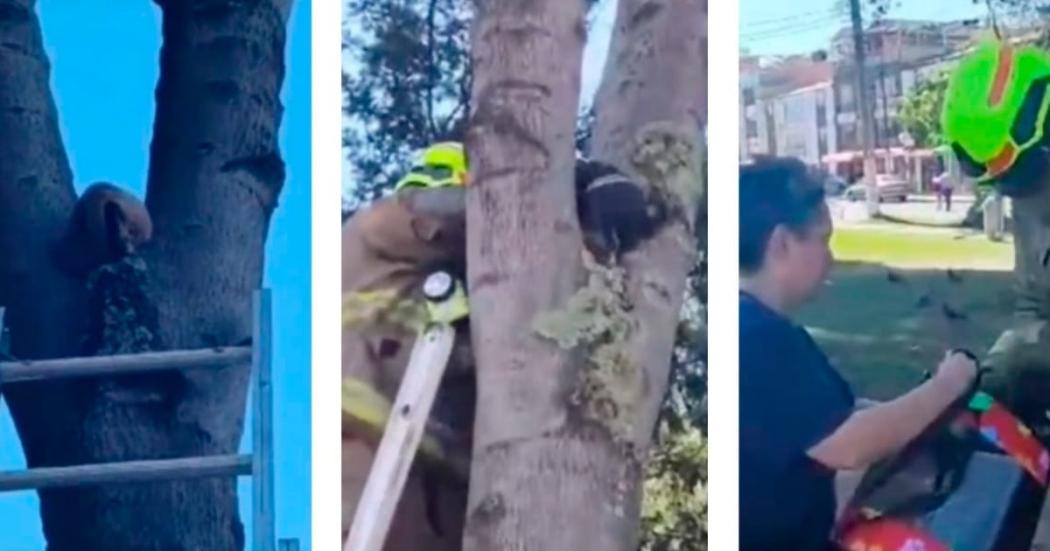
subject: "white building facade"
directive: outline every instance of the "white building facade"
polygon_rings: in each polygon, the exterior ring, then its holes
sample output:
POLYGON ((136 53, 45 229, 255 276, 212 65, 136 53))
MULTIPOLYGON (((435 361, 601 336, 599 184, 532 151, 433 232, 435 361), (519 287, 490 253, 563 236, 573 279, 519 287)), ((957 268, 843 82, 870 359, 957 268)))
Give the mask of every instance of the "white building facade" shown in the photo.
POLYGON ((771 104, 776 129, 775 138, 777 155, 795 157, 811 165, 819 165, 823 156, 837 150, 837 138, 834 121, 834 90, 831 80, 788 92, 772 99, 771 104))
POLYGON ((762 99, 761 80, 759 69, 757 63, 752 67, 741 71, 740 76, 739 145, 741 162, 758 156, 775 154, 769 139, 772 132, 767 115, 767 103, 762 99))

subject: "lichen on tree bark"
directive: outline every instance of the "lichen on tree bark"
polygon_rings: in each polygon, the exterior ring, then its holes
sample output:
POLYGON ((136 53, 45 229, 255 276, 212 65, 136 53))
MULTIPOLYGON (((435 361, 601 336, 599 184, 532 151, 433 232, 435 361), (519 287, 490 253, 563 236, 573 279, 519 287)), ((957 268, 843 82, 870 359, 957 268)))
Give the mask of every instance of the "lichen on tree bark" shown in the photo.
POLYGON ((647 388, 644 372, 633 362, 623 346, 633 331, 637 321, 630 316, 631 304, 625 285, 626 272, 621 267, 600 265, 588 250, 583 250, 581 254, 587 282, 570 297, 564 307, 538 315, 533 323, 533 330, 542 337, 555 342, 564 350, 578 350, 584 353, 586 360, 577 370, 578 376, 567 398, 570 407, 578 411, 583 419, 594 422, 608 430, 617 444, 633 449, 628 440, 631 435, 636 404, 643 398, 647 388))
POLYGON ((638 533, 642 466, 664 393, 687 274, 695 256, 697 202, 703 193, 700 150, 704 115, 704 31, 706 3, 695 0, 621 0, 610 59, 597 108, 594 157, 635 172, 653 199, 672 214, 658 234, 614 268, 586 262, 579 229, 574 219, 571 179, 572 124, 578 93, 582 20, 579 3, 537 0, 523 3, 481 2, 473 39, 477 107, 468 143, 475 177, 468 195, 468 270, 471 282, 472 332, 478 361, 479 397, 465 549, 633 549, 638 533), (583 391, 584 417, 573 404, 583 391), (622 405, 613 415, 600 404, 622 405))

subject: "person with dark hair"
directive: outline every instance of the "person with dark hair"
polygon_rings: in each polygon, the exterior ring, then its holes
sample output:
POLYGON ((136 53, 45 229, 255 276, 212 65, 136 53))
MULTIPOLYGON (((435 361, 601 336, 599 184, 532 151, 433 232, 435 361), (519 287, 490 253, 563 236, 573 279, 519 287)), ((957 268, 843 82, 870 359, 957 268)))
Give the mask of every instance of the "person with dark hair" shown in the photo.
POLYGON ((792 159, 773 159, 740 168, 740 298, 740 548, 746 550, 771 549, 830 549, 835 509, 834 472, 863 468, 904 447, 974 385, 978 366, 963 353, 948 353, 929 381, 897 399, 863 409, 855 409, 852 390, 806 331, 789 318, 791 312, 815 296, 825 280, 833 260, 829 246, 832 224, 821 185, 808 174, 803 163, 792 159))

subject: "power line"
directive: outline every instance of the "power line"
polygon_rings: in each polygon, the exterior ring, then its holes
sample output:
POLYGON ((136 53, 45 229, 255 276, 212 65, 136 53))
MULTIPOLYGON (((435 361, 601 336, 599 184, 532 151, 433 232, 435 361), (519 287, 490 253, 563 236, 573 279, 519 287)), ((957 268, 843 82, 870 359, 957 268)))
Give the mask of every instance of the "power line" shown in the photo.
POLYGON ((751 35, 740 37, 743 42, 762 42, 772 40, 780 39, 794 35, 809 35, 817 33, 831 34, 831 30, 842 26, 839 24, 831 25, 827 24, 816 26, 809 26, 793 29, 785 30, 781 32, 775 33, 751 35))
POLYGON ((750 36, 788 32, 801 28, 804 29, 811 26, 825 24, 829 22, 843 20, 841 16, 829 14, 825 16, 783 23, 777 26, 759 29, 744 29, 739 33, 743 36, 750 36))
POLYGON ((840 25, 844 25, 842 18, 837 15, 818 19, 800 22, 783 26, 778 28, 758 31, 746 32, 741 34, 741 40, 752 41, 758 41, 781 37, 802 32, 825 28, 836 24, 840 25))
POLYGON ((774 32, 784 28, 791 28, 819 23, 823 21, 834 20, 844 20, 843 14, 836 12, 829 12, 819 15, 812 15, 792 20, 787 19, 774 25, 765 26, 760 28, 745 28, 740 31, 744 34, 759 34, 769 32, 774 32))
POLYGON ((752 30, 761 30, 760 27, 764 27, 772 25, 777 25, 802 19, 813 18, 820 18, 832 15, 840 15, 841 11, 835 8, 794 14, 785 16, 770 18, 749 23, 747 26, 752 30))

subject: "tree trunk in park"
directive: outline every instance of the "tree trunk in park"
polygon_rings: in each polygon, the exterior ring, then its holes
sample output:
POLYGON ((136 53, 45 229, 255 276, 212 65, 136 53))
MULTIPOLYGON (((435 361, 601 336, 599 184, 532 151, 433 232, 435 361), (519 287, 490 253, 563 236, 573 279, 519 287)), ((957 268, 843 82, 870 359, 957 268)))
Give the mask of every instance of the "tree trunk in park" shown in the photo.
POLYGON ((1047 270, 1050 259, 1050 208, 1050 183, 1044 179, 1039 190, 1032 195, 1013 199, 1014 275, 1015 304, 1011 326, 1002 333, 984 360, 984 366, 991 370, 982 378, 982 386, 1009 407, 1045 439, 1050 436, 1050 423, 1047 416, 1047 393, 1050 389, 1050 327, 1047 317, 1050 280, 1047 270))
MULTIPOLYGON (((153 241, 141 251, 147 280, 143 287, 157 312, 156 340, 164 350, 239 344, 251 336, 252 293, 262 282, 263 250, 270 218, 284 181, 284 167, 276 142, 282 111, 279 94, 283 82, 286 27, 292 0, 262 0, 254 2, 156 0, 163 13, 163 38, 146 203, 154 223, 153 241)), ((89 313, 85 284, 59 273, 50 254, 68 219, 75 198, 73 179, 58 129, 57 112, 48 86, 49 68, 33 0, 11 0, 0 11, 0 264, 0 304, 7 307, 14 356, 30 359, 78 356, 89 313)), ((40 382, 3 386, 30 467, 236 453, 243 432, 249 365, 139 378, 129 388, 162 388, 164 402, 119 402, 81 382, 40 382)), ((202 480, 40 491, 41 513, 48 549, 243 549, 245 541, 233 479, 202 480)))
POLYGON ((687 275, 696 251, 693 223, 702 189, 700 141, 704 116, 706 3, 695 0, 648 1, 621 0, 610 63, 599 97, 595 155, 636 173, 647 184, 653 203, 665 205, 670 217, 656 236, 616 267, 599 264, 584 249, 573 201, 573 126, 578 103, 581 55, 584 40, 583 3, 548 0, 521 2, 479 1, 472 43, 475 73, 474 114, 468 141, 473 181, 468 192, 468 270, 472 309, 471 326, 478 367, 478 399, 465 550, 535 549, 626 550, 636 547, 643 465, 667 383, 672 347, 687 275))

